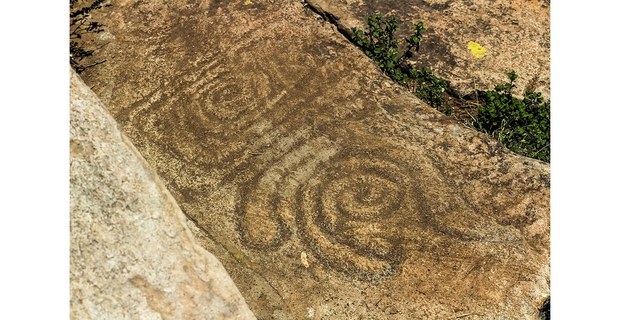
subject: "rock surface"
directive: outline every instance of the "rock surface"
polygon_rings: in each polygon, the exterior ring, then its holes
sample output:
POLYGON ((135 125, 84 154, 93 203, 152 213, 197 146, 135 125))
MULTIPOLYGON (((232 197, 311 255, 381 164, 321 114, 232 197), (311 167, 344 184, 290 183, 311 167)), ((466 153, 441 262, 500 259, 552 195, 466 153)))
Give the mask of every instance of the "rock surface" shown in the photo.
POLYGON ((197 244, 186 225, 185 218, 172 197, 133 147, 118 130, 115 122, 91 90, 72 71, 71 80, 71 253, 70 257, 71 271, 71 319, 255 319, 238 290, 219 261, 197 244))
POLYGON ((428 31, 422 41, 419 53, 411 61, 418 66, 430 66, 437 75, 450 81, 456 91, 463 95, 471 93, 475 90, 492 90, 495 85, 507 81, 506 73, 514 69, 519 76, 516 93, 520 95, 526 89, 541 92, 545 98, 550 98, 550 49, 549 0, 413 0, 409 1, 391 0, 306 0, 310 5, 322 9, 340 22, 344 28, 366 29, 365 18, 373 14, 392 15, 401 19, 399 37, 404 38, 410 30, 411 24, 417 21, 423 21, 428 31), (468 49, 468 44, 471 41, 481 44, 487 51, 486 56, 476 59, 468 49))
POLYGON ((125 1, 116 1, 99 17, 108 27, 108 33, 100 35, 107 44, 98 56, 108 61, 84 73, 86 81, 100 95, 119 124, 152 167, 156 169, 187 216, 203 246, 221 259, 258 319, 535 319, 537 311, 549 294, 549 164, 515 155, 483 134, 457 124, 426 105, 379 72, 376 66, 334 28, 298 1, 253 0, 249 1, 125 1))

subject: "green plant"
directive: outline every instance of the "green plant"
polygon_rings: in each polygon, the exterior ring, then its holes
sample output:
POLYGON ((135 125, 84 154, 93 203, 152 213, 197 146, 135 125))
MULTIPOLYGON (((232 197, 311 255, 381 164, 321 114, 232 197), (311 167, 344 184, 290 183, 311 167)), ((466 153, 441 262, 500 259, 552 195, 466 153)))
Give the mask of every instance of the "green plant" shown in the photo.
POLYGON ((550 161, 550 101, 545 101, 540 93, 525 92, 523 100, 512 96, 512 90, 516 87, 514 83, 518 75, 512 71, 507 74, 509 81, 496 86, 494 90, 483 92, 484 104, 479 105, 477 118, 473 125, 478 129, 495 137, 502 143, 515 152, 523 155, 545 161, 550 161))
MULTIPOLYGON (((543 99, 540 93, 525 92, 523 100, 516 98, 512 94, 517 76, 516 72, 512 71, 507 74, 509 81, 498 85, 491 91, 482 92, 482 103, 478 104, 478 97, 475 102, 478 106, 478 116, 474 119, 473 126, 480 131, 486 132, 517 153, 544 161, 550 161, 550 102, 543 99)), ((473 102, 451 93, 449 82, 434 75, 430 68, 416 69, 406 60, 419 50, 422 36, 426 30, 422 22, 413 23, 413 34, 400 42, 395 37, 395 32, 399 30, 397 18, 374 15, 367 18, 368 31, 353 28, 352 41, 362 49, 365 54, 375 61, 383 72, 398 83, 411 89, 420 99, 449 116, 453 108, 445 103, 444 97, 449 97, 460 108, 473 102)))
POLYGON ((99 61, 89 64, 84 64, 83 60, 87 58, 92 57, 94 50, 85 48, 82 39, 87 34, 96 34, 104 31, 104 25, 96 21, 92 21, 90 13, 95 10, 111 5, 104 3, 108 0, 95 0, 89 4, 84 4, 84 1, 76 0, 70 0, 70 64, 78 74, 86 69, 104 62, 105 61, 99 61))
MULTIPOLYGON (((374 15, 365 19, 369 30, 363 31, 352 27, 353 34, 352 40, 357 45, 375 62, 384 73, 403 86, 408 86, 413 82, 414 93, 432 106, 441 110, 443 103, 442 94, 449 86, 448 82, 435 76, 429 68, 414 69, 406 60, 413 57, 414 53, 419 50, 422 36, 426 29, 422 22, 417 22, 412 25, 413 33, 401 42, 397 41, 394 34, 399 29, 397 17, 385 17, 381 15, 374 15)), ((442 111, 446 112, 449 108, 444 106, 442 111)))
POLYGON ((375 61, 381 70, 394 80, 403 85, 411 78, 413 69, 409 65, 405 63, 405 58, 410 58, 413 54, 413 50, 418 51, 422 33, 426 30, 421 22, 414 24, 414 33, 409 37, 405 39, 406 47, 402 53, 399 49, 399 42, 395 39, 394 34, 398 29, 398 18, 394 17, 384 17, 380 15, 369 16, 366 21, 368 27, 368 31, 363 31, 352 27, 353 35, 353 42, 360 46, 366 55, 375 61))
POLYGON ((432 107, 434 107, 447 114, 449 114, 450 107, 444 105, 442 95, 449 85, 447 81, 435 76, 429 68, 423 68, 414 72, 414 76, 415 84, 414 93, 423 100, 427 102, 432 107))

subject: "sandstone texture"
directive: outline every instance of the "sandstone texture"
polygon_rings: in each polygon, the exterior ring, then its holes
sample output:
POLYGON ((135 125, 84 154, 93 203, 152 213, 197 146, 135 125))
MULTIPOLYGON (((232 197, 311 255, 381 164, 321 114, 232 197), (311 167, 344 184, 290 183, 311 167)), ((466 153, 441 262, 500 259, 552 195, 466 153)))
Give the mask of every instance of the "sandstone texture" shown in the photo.
POLYGON ((115 122, 92 91, 72 71, 71 80, 71 217, 70 264, 71 308, 71 319, 255 319, 238 290, 221 264, 214 256, 197 244, 186 224, 184 216, 172 197, 134 148, 119 131, 115 122))
POLYGON ((349 32, 350 28, 367 29, 365 20, 369 15, 378 14, 396 16, 401 20, 399 36, 403 38, 408 35, 414 22, 422 21, 428 31, 423 39, 419 52, 410 60, 414 65, 431 67, 435 74, 450 81, 455 90, 462 95, 470 94, 475 90, 492 90, 496 85, 507 81, 506 73, 514 69, 519 76, 515 93, 520 95, 526 89, 542 93, 545 98, 550 98, 550 0, 412 0, 408 1, 394 0, 306 0, 310 5, 323 11, 340 24, 343 32, 349 32), (469 41, 477 42, 487 50, 486 56, 477 59, 468 49, 469 41))
POLYGON ((108 26, 100 41, 107 44, 97 54, 107 62, 84 72, 84 79, 103 100, 125 133, 160 176, 191 222, 198 240, 223 263, 258 319, 534 319, 549 293, 549 164, 516 155, 485 135, 451 121, 384 76, 362 52, 302 2, 279 0, 143 1, 119 0, 96 17, 108 26))

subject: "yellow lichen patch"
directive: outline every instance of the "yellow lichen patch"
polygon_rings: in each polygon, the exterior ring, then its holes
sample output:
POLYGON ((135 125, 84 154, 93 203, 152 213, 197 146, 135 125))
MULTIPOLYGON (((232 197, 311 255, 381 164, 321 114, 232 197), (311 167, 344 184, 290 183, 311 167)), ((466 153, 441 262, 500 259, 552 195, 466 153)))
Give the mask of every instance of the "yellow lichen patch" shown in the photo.
POLYGON ((483 57, 487 54, 487 50, 481 45, 475 42, 471 41, 469 41, 468 44, 468 48, 475 58, 479 58, 483 57))
POLYGON ((245 0, 244 5, 251 5, 252 3, 252 1, 250 0, 245 0))

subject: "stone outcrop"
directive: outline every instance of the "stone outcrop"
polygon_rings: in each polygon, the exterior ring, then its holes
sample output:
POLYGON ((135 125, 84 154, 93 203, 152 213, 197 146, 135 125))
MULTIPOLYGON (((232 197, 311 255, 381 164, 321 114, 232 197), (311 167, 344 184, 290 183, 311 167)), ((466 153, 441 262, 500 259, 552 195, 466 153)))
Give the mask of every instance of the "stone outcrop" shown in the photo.
POLYGON ((336 30, 299 1, 252 0, 244 1, 115 1, 98 18, 108 26, 100 41, 108 43, 97 55, 107 62, 84 72, 86 82, 98 93, 131 141, 160 176, 189 219, 197 239, 223 263, 258 319, 533 319, 549 294, 549 164, 516 155, 485 135, 448 119, 384 76, 371 61, 336 30))
POLYGON ((492 90, 496 85, 507 81, 506 73, 514 69, 519 76, 516 93, 520 94, 526 89, 542 93, 545 98, 550 98, 550 45, 549 0, 417 0, 406 1, 394 0, 306 0, 311 6, 324 12, 345 30, 355 27, 359 29, 366 29, 365 18, 370 15, 377 14, 397 16, 401 21, 399 36, 403 38, 408 35, 412 23, 421 20, 428 29, 424 37, 419 51, 412 60, 415 65, 431 67, 435 74, 450 81, 455 90, 462 95, 470 94, 475 90, 492 90), (470 41, 478 43, 486 49, 486 56, 477 59, 467 48, 470 41))
POLYGON ((197 244, 186 225, 185 217, 170 194, 134 148, 119 131, 115 122, 91 90, 72 71, 71 80, 71 255, 71 319, 255 319, 238 290, 221 264, 215 257, 197 244))

